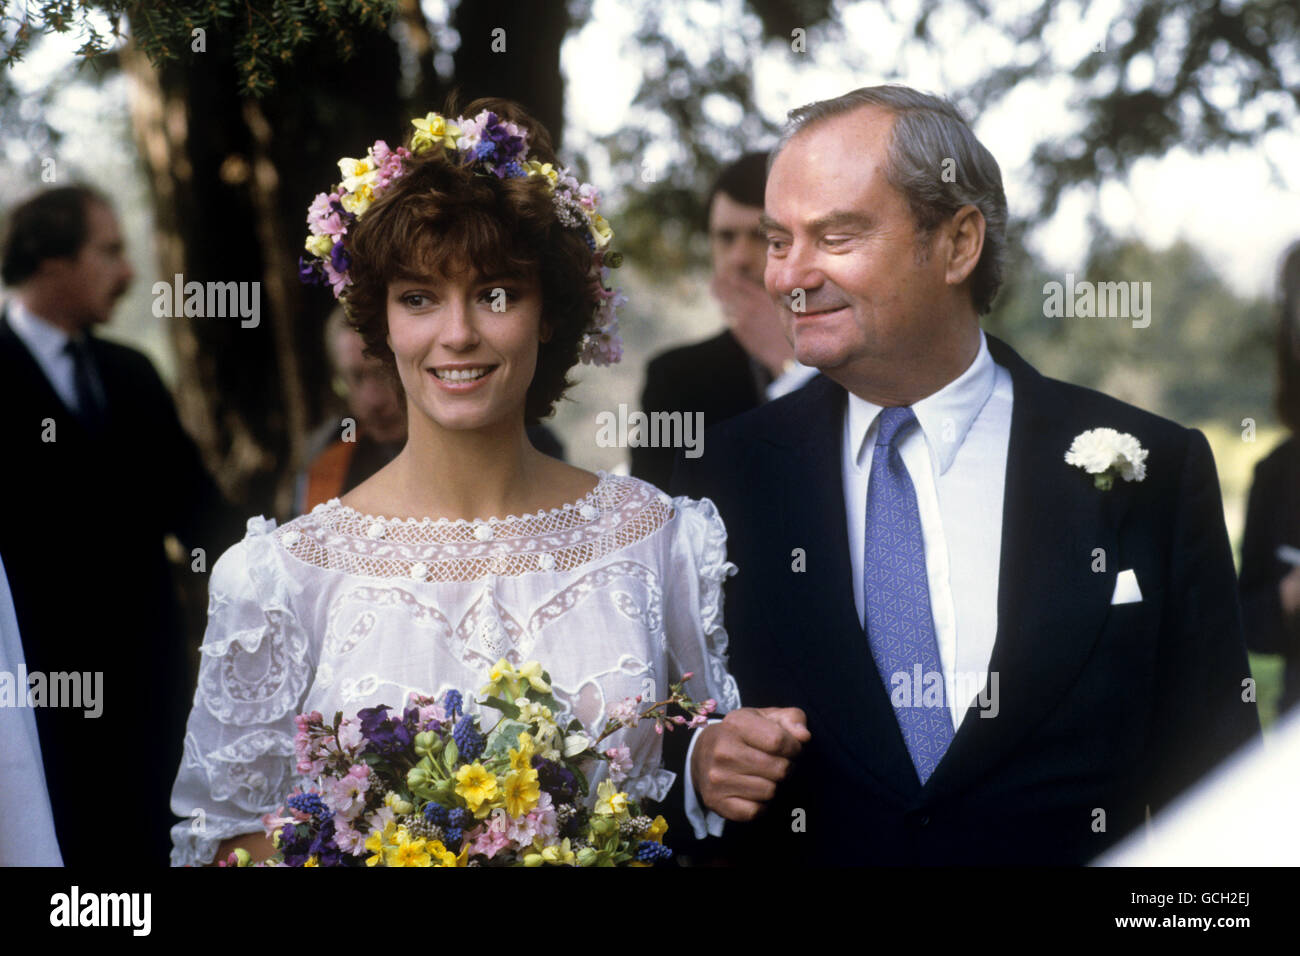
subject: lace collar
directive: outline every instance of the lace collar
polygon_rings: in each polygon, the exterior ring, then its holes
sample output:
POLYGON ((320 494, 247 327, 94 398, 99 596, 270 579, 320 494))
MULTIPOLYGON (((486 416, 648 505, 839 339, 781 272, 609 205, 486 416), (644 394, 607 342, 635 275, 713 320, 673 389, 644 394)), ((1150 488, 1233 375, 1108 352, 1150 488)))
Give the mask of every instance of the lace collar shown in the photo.
POLYGON ((272 533, 290 555, 308 564, 367 576, 424 580, 470 580, 489 575, 511 575, 534 571, 570 570, 638 541, 660 528, 673 512, 669 496, 641 480, 599 471, 596 487, 582 498, 549 510, 487 519, 397 518, 368 514, 331 499, 272 533))

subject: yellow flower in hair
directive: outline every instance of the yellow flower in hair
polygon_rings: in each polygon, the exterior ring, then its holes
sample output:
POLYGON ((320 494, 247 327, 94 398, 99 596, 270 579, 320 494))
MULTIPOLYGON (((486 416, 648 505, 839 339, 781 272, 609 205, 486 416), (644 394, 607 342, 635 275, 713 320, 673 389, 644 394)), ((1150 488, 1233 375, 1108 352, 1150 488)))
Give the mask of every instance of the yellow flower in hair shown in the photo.
POLYGON ((535 160, 530 160, 523 163, 523 167, 529 176, 538 175, 546 177, 553 192, 558 180, 558 173, 551 163, 541 163, 535 160))
POLYGON ((343 177, 341 184, 342 188, 351 191, 356 191, 360 185, 372 183, 376 173, 375 167, 368 157, 363 159, 344 158, 337 162, 343 177))
POLYGON ((597 212, 591 212, 589 219, 590 232, 595 242, 597 251, 602 250, 609 245, 613 238, 613 230, 607 220, 597 212))
POLYGON ((423 119, 417 118, 410 121, 417 131, 412 138, 411 151, 418 153, 438 143, 442 143, 445 148, 452 149, 456 147, 457 138, 461 132, 460 128, 449 122, 439 114, 430 111, 423 119))
POLYGON ((344 209, 358 216, 362 216, 372 203, 374 199, 373 189, 369 184, 364 183, 359 185, 355 191, 346 193, 341 196, 340 202, 344 209))
POLYGON ((305 242, 305 248, 308 253, 323 258, 329 257, 335 241, 329 236, 325 235, 310 235, 305 242))

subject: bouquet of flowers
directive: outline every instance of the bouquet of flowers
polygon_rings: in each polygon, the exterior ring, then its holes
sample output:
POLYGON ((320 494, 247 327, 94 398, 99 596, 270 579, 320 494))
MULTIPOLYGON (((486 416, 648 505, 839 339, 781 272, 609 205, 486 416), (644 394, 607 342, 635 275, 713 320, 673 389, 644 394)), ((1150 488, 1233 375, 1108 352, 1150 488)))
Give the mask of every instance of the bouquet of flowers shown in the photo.
MULTIPOLYGON (((697 704, 675 683, 666 699, 650 703, 632 697, 613 708, 600 735, 592 741, 576 718, 560 726, 561 707, 551 694, 550 677, 536 660, 516 669, 502 658, 493 669, 479 706, 499 712, 499 719, 486 729, 477 716, 463 712, 463 694, 453 689, 440 699, 413 695, 400 715, 381 705, 326 723, 318 711, 298 716, 295 744, 299 772, 316 780, 310 789, 295 788, 279 811, 262 819, 278 853, 266 865, 295 866, 590 866, 649 865, 672 858, 662 839, 667 827, 662 817, 649 818, 619 785, 631 765, 627 747, 599 748, 614 731, 653 719, 657 733, 676 726, 699 727, 716 706, 712 699, 697 704), (609 763, 609 773, 597 786, 594 806, 587 807, 588 773, 600 760, 609 763)), ((248 852, 237 849, 223 865, 252 865, 248 852)))

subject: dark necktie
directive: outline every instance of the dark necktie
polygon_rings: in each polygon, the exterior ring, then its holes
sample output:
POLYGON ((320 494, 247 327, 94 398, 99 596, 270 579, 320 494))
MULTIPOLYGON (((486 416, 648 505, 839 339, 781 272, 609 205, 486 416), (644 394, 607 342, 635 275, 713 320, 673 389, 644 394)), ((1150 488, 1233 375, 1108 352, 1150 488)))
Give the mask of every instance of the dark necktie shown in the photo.
POLYGON ((917 421, 910 407, 888 407, 881 412, 868 485, 864 582, 866 630, 874 661, 894 705, 897 720, 921 784, 927 781, 952 741, 954 731, 943 688, 942 670, 933 622, 920 517, 915 490, 897 446, 898 437, 917 421), (909 693, 899 693, 901 682, 911 688, 909 693), (937 696, 925 693, 937 684, 937 696))
POLYGON ((74 364, 74 384, 78 418, 89 431, 98 432, 105 423, 107 412, 105 395, 88 343, 84 338, 71 337, 65 347, 74 364))

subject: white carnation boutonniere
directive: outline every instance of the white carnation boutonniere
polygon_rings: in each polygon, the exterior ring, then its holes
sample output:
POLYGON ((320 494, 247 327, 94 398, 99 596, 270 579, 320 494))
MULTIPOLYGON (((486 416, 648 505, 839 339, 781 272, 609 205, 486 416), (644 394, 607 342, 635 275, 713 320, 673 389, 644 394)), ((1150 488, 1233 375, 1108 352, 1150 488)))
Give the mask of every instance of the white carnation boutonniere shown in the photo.
POLYGON ((1065 456, 1066 463, 1081 468, 1089 474, 1093 475, 1095 487, 1104 491, 1111 488, 1117 475, 1127 481, 1142 481, 1146 474, 1146 460, 1148 453, 1134 436, 1108 428, 1099 428, 1086 431, 1075 437, 1065 456))

